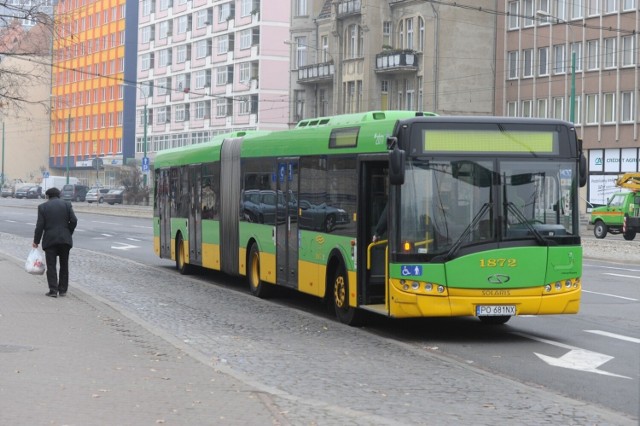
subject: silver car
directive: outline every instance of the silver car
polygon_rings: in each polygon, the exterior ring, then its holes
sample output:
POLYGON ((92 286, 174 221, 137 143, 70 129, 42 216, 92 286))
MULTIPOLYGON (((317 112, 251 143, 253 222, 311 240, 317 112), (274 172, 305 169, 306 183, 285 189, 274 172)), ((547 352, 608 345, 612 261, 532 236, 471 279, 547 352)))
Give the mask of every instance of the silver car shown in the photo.
POLYGON ((91 188, 87 193, 85 197, 85 201, 89 203, 91 203, 96 202, 100 204, 104 202, 104 195, 109 192, 109 189, 105 188, 91 188))

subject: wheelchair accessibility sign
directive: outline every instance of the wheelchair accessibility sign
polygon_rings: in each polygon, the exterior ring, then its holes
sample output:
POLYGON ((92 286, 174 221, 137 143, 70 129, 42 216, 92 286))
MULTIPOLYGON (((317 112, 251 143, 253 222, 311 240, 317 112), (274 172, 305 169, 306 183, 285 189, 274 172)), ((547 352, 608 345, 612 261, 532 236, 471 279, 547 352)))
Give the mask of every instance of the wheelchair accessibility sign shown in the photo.
POLYGON ((422 266, 420 265, 401 265, 401 275, 405 277, 415 276, 419 276, 422 275, 422 266))

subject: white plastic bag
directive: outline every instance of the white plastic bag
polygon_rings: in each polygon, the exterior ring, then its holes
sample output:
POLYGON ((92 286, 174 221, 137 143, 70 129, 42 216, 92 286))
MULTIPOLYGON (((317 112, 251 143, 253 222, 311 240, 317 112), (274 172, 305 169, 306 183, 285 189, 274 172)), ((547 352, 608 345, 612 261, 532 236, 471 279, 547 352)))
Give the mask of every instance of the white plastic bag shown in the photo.
POLYGON ((45 260, 44 255, 42 251, 36 248, 32 248, 25 263, 25 269, 29 274, 36 275, 43 275, 46 269, 45 264, 45 260))

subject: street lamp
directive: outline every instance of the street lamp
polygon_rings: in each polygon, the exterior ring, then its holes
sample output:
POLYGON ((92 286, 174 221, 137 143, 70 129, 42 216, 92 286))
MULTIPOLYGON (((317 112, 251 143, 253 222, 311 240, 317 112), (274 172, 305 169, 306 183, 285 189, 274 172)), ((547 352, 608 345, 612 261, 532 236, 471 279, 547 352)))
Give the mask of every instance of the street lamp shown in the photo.
POLYGON ((539 10, 535 13, 539 16, 542 16, 555 19, 557 24, 561 22, 568 26, 569 30, 571 33, 571 40, 572 42, 570 46, 571 50, 571 77, 570 112, 570 122, 574 124, 575 118, 575 75, 576 57, 576 53, 573 44, 575 44, 575 41, 572 27, 570 23, 564 19, 552 15, 548 12, 543 10, 539 10))

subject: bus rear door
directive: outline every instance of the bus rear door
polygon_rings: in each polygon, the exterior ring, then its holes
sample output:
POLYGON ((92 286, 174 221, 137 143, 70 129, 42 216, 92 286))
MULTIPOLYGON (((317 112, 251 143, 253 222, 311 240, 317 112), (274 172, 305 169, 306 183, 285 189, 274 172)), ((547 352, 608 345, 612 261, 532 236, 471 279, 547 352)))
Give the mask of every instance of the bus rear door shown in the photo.
POLYGON ((276 240, 277 284, 296 288, 298 284, 298 236, 297 213, 298 181, 298 158, 279 158, 277 162, 277 187, 276 216, 275 220, 276 226, 276 240))

